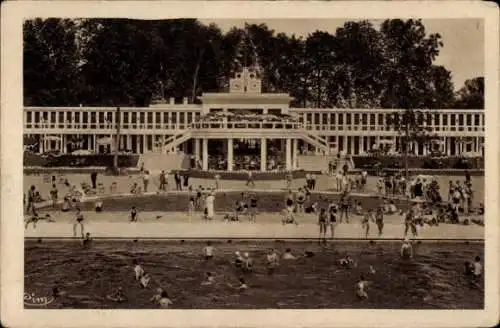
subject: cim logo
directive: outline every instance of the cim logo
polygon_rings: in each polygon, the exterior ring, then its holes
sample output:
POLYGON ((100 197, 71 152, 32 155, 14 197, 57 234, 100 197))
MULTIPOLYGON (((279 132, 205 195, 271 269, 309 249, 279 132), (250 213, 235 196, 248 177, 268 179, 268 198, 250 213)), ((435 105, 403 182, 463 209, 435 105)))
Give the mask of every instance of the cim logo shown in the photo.
POLYGON ((46 306, 50 304, 54 301, 54 297, 52 296, 38 296, 34 293, 24 292, 24 305, 29 306, 42 307, 46 306))

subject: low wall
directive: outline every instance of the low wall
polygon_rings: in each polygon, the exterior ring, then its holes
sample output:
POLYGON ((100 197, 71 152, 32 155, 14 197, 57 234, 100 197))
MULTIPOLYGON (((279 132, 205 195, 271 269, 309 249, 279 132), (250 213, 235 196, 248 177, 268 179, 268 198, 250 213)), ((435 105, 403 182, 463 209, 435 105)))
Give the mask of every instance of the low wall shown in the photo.
MULTIPOLYGON (((246 180, 249 174, 245 171, 228 172, 222 171, 210 171, 188 170, 181 170, 177 172, 183 174, 187 173, 192 178, 209 179, 213 179, 216 174, 220 174, 221 180, 246 180)), ((252 172, 254 180, 284 180, 287 173, 285 172, 252 172)), ((294 179, 304 178, 308 172, 301 170, 297 171, 293 171, 292 175, 294 179)), ((322 172, 317 172, 318 175, 322 172)))

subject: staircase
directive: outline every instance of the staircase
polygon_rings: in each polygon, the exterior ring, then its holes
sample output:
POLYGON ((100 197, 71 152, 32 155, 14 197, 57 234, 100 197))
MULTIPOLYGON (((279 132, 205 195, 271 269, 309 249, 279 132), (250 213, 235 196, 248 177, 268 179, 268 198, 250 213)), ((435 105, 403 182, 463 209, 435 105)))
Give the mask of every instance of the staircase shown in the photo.
POLYGON ((166 150, 167 153, 171 153, 176 151, 175 150, 179 145, 188 140, 191 138, 191 132, 190 130, 186 130, 181 132, 167 138, 163 144, 163 145, 162 149, 166 150))
POLYGON ((324 155, 329 155, 331 151, 327 141, 323 138, 319 136, 310 133, 305 130, 303 130, 301 134, 302 139, 313 146, 320 149, 324 155))
POLYGON ((347 159, 343 156, 340 158, 335 158, 334 162, 335 172, 342 172, 344 164, 345 165, 347 165, 349 171, 351 171, 356 168, 355 167, 354 163, 352 159, 352 158, 347 159))
POLYGON ((168 171, 184 169, 189 165, 189 157, 182 152, 173 153, 165 154, 152 152, 150 153, 142 154, 139 159, 139 165, 144 164, 144 169, 149 171, 152 174, 160 173, 163 170, 168 171))
POLYGON ((328 164, 330 160, 330 156, 320 155, 298 155, 298 167, 302 170, 309 172, 326 172, 328 169, 328 164))

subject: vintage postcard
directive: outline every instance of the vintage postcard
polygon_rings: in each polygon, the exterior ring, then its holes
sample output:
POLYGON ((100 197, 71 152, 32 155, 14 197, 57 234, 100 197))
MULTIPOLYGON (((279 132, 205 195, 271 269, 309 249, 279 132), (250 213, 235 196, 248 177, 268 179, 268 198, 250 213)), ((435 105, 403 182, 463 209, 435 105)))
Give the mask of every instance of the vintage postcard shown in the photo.
POLYGON ((498 7, 487 2, 172 2, 16 1, 2 4, 1 247, 1 321, 7 327, 275 327, 391 326, 442 327, 493 326, 499 321, 498 136, 498 7))

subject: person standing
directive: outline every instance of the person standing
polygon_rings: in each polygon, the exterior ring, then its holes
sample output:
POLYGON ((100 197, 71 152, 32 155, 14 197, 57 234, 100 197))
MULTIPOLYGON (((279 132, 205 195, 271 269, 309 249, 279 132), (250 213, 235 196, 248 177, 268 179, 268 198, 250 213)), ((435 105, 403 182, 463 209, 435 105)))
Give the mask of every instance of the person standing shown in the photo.
POLYGON ((143 180, 143 185, 144 189, 143 187, 144 192, 147 192, 148 191, 149 179, 149 171, 144 171, 143 180))
POLYGON ((189 173, 187 172, 185 172, 183 176, 183 186, 187 188, 189 185, 189 173))
POLYGON ((58 196, 58 189, 57 189, 55 184, 53 184, 50 193, 51 198, 53 207, 55 208, 57 206, 58 196))
POLYGON ((314 190, 315 190, 316 184, 316 176, 313 172, 313 174, 311 174, 311 188, 309 189, 314 190))
POLYGON ((92 189, 96 189, 97 187, 97 177, 98 173, 94 171, 93 173, 92 171, 90 178, 91 176, 92 189))
POLYGON ((208 220, 212 220, 214 217, 214 206, 215 196, 213 192, 213 191, 209 193, 205 200, 206 210, 206 217, 208 220))
POLYGON ((178 171, 176 171, 174 177, 174 178, 176 185, 176 190, 182 190, 181 181, 181 177, 178 171))
POLYGON ((160 184, 159 188, 161 191, 165 191, 165 172, 162 170, 160 174, 160 184))
POLYGON ((246 186, 250 186, 251 183, 252 187, 255 187, 255 184, 253 175, 252 171, 249 170, 247 174, 247 179, 246 186))
POLYGON ((29 189, 28 194, 27 209, 26 207, 27 212, 28 212, 32 211, 34 215, 35 211, 35 205, 34 207, 35 199, 36 188, 33 184, 29 189))

